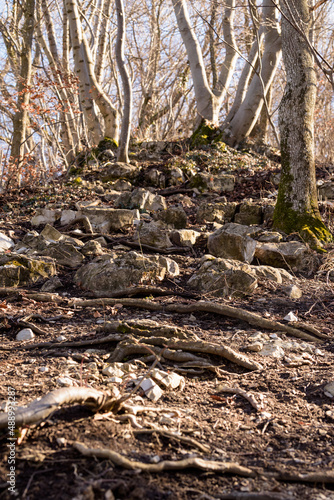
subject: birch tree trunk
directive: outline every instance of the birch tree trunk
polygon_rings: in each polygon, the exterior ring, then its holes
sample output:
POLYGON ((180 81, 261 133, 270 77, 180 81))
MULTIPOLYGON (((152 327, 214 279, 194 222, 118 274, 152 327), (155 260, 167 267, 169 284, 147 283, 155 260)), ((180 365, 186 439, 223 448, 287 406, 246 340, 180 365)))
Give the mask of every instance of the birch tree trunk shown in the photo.
POLYGON ((124 48, 125 42, 125 16, 123 0, 115 0, 117 15, 117 28, 118 26, 116 45, 116 59, 122 81, 124 97, 123 101, 124 103, 120 141, 117 159, 121 162, 129 163, 128 152, 130 137, 130 133, 132 109, 132 89, 129 74, 125 62, 124 48))
POLYGON ((294 3, 283 3, 282 35, 283 45, 283 56, 286 72, 286 85, 284 95, 280 106, 279 121, 281 136, 281 156, 282 168, 277 201, 274 214, 274 227, 282 230, 287 233, 298 232, 316 248, 320 241, 330 240, 330 233, 321 220, 318 206, 314 157, 314 112, 316 96, 316 86, 317 82, 313 58, 309 47, 305 40, 296 30, 290 22, 296 18, 308 35, 309 25, 311 19, 307 0, 294 0, 294 3))
POLYGON ((260 115, 264 101, 264 97, 267 93, 275 75, 277 67, 281 58, 281 39, 280 30, 277 18, 278 13, 275 4, 272 0, 264 0, 262 9, 263 13, 262 19, 264 34, 264 50, 260 66, 260 75, 254 74, 246 94, 238 109, 227 125, 224 125, 224 132, 226 136, 226 141, 233 147, 249 136, 260 115))

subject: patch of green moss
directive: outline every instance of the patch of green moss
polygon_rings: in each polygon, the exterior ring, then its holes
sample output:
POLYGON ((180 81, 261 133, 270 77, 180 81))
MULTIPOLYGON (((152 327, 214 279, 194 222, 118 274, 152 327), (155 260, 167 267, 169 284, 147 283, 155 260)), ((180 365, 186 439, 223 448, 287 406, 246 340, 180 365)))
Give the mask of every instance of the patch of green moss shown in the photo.
POLYGON ((118 144, 115 140, 108 137, 104 137, 104 139, 100 141, 97 147, 93 149, 95 153, 95 150, 97 154, 101 152, 109 149, 114 150, 118 148, 118 144))
POLYGON ((190 147, 194 149, 203 146, 214 144, 222 143, 222 138, 223 134, 221 130, 216 126, 206 120, 202 120, 200 124, 196 130, 195 130, 190 139, 190 147))

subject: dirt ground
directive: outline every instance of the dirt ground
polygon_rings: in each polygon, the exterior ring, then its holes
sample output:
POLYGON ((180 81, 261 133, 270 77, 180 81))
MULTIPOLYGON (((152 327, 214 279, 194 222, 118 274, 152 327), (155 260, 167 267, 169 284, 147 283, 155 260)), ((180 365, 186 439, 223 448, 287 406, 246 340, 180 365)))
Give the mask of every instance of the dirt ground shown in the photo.
MULTIPOLYGON (((260 329, 240 320, 205 312, 181 314, 128 307, 119 303, 115 305, 73 306, 71 298, 85 296, 84 292, 72 284, 73 270, 61 268, 58 274, 65 286, 59 302, 39 302, 22 293, 4 298, 0 304, 1 324, 1 345, 0 356, 1 376, 0 403, 8 400, 8 387, 13 388, 18 405, 23 406, 59 387, 57 379, 67 374, 82 387, 88 386, 104 391, 110 387, 101 374, 101 363, 116 347, 116 342, 99 343, 107 334, 96 330, 103 320, 152 319, 164 325, 184 327, 204 341, 228 346, 263 365, 263 369, 252 371, 214 355, 202 354, 217 370, 193 369, 184 374, 174 362, 161 361, 162 369, 185 376, 185 388, 164 390, 161 398, 154 404, 137 391, 133 402, 151 407, 136 417, 135 422, 120 419, 121 413, 105 416, 80 405, 68 405, 59 409, 38 425, 30 425, 16 434, 15 463, 16 494, 10 494, 8 482, 10 451, 7 432, 0 431, 1 456, 0 469, 0 499, 86 499, 125 500, 294 499, 316 500, 334 499, 333 401, 324 391, 324 386, 333 380, 334 285, 323 273, 296 274, 294 282, 303 292, 300 299, 289 299, 275 283, 263 280, 251 297, 240 299, 228 297, 214 300, 281 322, 290 311, 296 314, 301 321, 329 337, 318 343, 306 342, 304 361, 284 358, 265 357, 247 349, 251 335, 261 331, 288 341, 304 342, 282 332, 260 329), (151 464, 197 457, 207 461, 233 462, 251 470, 252 474, 225 473, 191 467, 181 470, 150 472, 138 468, 130 469, 115 465, 112 460, 83 456, 72 444, 78 441, 90 448, 107 448, 131 460, 151 464), (90 346, 38 346, 32 350, 14 338, 22 327, 21 321, 30 315, 32 323, 40 329, 33 343, 54 342, 62 334, 67 342, 96 341, 90 346), (260 404, 258 411, 243 395, 224 392, 224 386, 242 389, 260 404), (162 433, 161 429, 175 434, 162 433)), ((41 193, 21 191, 2 201, 10 207, 3 215, 0 231, 13 230, 19 238, 31 227, 29 222, 34 210, 33 199, 40 204, 41 193)), ((186 292, 186 282, 193 259, 203 256, 204 248, 186 254, 172 255, 181 267, 180 281, 162 283, 166 290, 186 292)), ((189 303, 189 299, 180 295, 150 297, 149 301, 165 305, 171 303, 189 303)), ((153 364, 142 355, 142 373, 153 364)), ((124 383, 120 388, 122 395, 130 388, 124 383)), ((254 192, 255 181, 244 184, 254 192)), ((30 290, 39 290, 37 284, 30 290)))

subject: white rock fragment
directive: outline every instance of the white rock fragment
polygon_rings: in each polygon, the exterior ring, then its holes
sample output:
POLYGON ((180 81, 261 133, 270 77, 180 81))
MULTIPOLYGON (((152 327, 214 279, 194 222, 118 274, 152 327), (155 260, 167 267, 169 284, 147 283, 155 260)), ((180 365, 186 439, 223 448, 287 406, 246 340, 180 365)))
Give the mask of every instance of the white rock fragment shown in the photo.
POLYGON ((50 371, 48 370, 50 369, 46 366, 43 366, 39 368, 39 371, 43 373, 50 371))
POLYGON ((158 369, 154 369, 151 373, 152 377, 159 383, 163 386, 167 388, 175 389, 180 386, 181 391, 185 384, 184 377, 181 376, 173 372, 169 373, 163 371, 158 369))
POLYGON ((58 342, 66 341, 67 339, 65 336, 61 335, 57 337, 56 340, 58 342))
POLYGON ((264 344, 263 348, 259 353, 260 355, 265 356, 271 356, 277 358, 283 358, 285 354, 284 350, 278 345, 274 343, 269 342, 265 344, 264 344))
POLYGON ((293 312, 289 312, 284 318, 285 321, 292 322, 297 322, 298 320, 297 316, 295 316, 293 312))
POLYGON ((111 365, 106 367, 102 370, 102 374, 109 377, 116 377, 120 378, 124 376, 124 371, 117 366, 115 362, 111 365))
POLYGON ((150 463, 155 463, 155 464, 160 462, 161 460, 161 458, 157 455, 155 456, 153 456, 150 461, 152 462, 150 463))
POLYGON ((57 384, 64 387, 69 387, 73 386, 73 381, 68 377, 59 377, 56 381, 57 384))
POLYGON ((14 247, 14 241, 5 234, 4 233, 0 233, 0 251, 4 251, 14 247))
POLYGON ((327 397, 334 398, 334 381, 327 383, 326 386, 324 388, 324 393, 327 397))
POLYGON ((156 402, 159 400, 163 393, 159 386, 150 378, 145 378, 147 379, 142 380, 140 386, 143 390, 146 396, 154 402, 156 402))
POLYGON ((20 341, 24 341, 33 339, 35 336, 33 332, 30 328, 28 328, 21 330, 16 336, 16 340, 20 341))
POLYGON ((263 344, 260 342, 254 342, 248 346, 248 350, 249 350, 253 352, 260 352, 263 348, 263 344))

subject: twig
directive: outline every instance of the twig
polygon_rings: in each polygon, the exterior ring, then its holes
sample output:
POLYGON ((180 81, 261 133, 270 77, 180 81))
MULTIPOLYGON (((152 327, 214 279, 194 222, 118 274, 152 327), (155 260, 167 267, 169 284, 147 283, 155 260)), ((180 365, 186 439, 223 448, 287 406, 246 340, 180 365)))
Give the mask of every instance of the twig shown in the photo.
POLYGON ((262 405, 259 405, 255 399, 254 396, 248 393, 242 389, 238 387, 219 386, 218 389, 219 392, 222 392, 234 394, 242 396, 257 410, 255 411, 259 411, 263 409, 262 405))
POLYGON ((201 443, 194 439, 190 437, 182 436, 174 432, 167 431, 163 429, 155 428, 153 429, 142 429, 134 432, 135 435, 144 434, 154 434, 156 433, 168 438, 177 440, 184 443, 191 445, 199 449, 205 453, 210 453, 210 447, 201 443))

